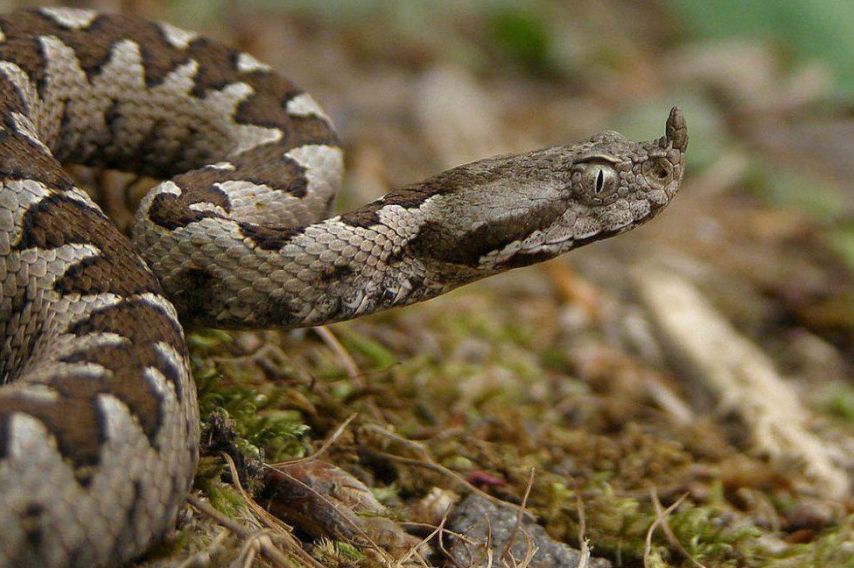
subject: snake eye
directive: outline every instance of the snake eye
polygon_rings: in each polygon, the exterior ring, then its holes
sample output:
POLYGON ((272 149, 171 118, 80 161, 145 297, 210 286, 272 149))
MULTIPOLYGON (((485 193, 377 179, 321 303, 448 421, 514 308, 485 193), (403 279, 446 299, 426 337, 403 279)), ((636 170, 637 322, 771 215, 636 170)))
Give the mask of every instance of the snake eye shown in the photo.
POLYGON ((604 199, 613 194, 618 186, 618 177, 616 171, 611 167, 607 165, 599 163, 593 163, 587 165, 582 175, 583 191, 586 197, 595 201, 599 201, 604 199))

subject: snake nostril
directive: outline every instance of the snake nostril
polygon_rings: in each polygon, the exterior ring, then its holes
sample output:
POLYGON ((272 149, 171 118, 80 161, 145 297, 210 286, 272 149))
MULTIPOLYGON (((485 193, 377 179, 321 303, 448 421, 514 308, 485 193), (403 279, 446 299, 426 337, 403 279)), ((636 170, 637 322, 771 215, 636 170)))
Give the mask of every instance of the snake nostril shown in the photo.
POLYGON ((672 165, 665 159, 655 159, 644 163, 643 174, 649 179, 658 182, 666 182, 672 174, 672 165))

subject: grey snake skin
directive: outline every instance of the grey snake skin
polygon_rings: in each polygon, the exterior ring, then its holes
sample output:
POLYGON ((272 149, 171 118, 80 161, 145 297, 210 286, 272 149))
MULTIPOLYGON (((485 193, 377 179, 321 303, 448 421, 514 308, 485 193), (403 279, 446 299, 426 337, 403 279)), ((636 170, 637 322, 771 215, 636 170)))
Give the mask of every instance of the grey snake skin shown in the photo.
POLYGON ((582 143, 481 160, 402 188, 350 213, 325 220, 341 178, 343 159, 331 122, 312 98, 252 57, 166 24, 84 10, 45 8, 0 17, 0 380, 0 566, 96 566, 121 564, 139 555, 171 527, 190 487, 198 457, 198 414, 182 324, 225 328, 298 327, 338 321, 431 298, 473 280, 550 258, 584 244, 624 232, 652 218, 668 204, 681 183, 687 139, 685 121, 677 108, 671 111, 663 138, 638 144, 607 130, 582 143), (145 196, 128 240, 61 168, 60 163, 110 167, 168 179, 145 196))

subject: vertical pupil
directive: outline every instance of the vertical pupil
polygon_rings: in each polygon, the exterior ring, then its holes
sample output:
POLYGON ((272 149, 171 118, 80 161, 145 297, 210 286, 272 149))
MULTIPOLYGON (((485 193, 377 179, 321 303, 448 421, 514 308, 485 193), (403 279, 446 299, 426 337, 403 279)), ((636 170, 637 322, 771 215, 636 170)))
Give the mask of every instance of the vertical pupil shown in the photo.
POLYGON ((597 194, 601 192, 604 186, 604 174, 602 169, 599 169, 596 179, 595 192, 597 194))

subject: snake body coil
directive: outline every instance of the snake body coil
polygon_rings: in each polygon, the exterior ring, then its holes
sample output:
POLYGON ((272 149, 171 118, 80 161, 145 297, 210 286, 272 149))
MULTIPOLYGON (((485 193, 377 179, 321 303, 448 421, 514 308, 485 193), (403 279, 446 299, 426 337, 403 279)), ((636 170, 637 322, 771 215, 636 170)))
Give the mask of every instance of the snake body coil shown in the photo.
POLYGON ((323 220, 341 180, 342 154, 330 122, 312 98, 250 56, 169 25, 83 10, 48 8, 14 13, 0 22, 0 381, 0 566, 97 566, 125 562, 143 551, 173 525, 177 510, 189 490, 198 456, 198 416, 181 322, 222 327, 294 327, 335 321, 430 298, 475 279, 556 256, 579 245, 623 232, 653 217, 675 195, 682 177, 687 136, 683 117, 673 109, 663 138, 639 144, 605 131, 586 142, 468 164, 398 190, 351 213, 323 220), (112 167, 167 179, 143 200, 129 241, 60 167, 60 162, 112 167))

